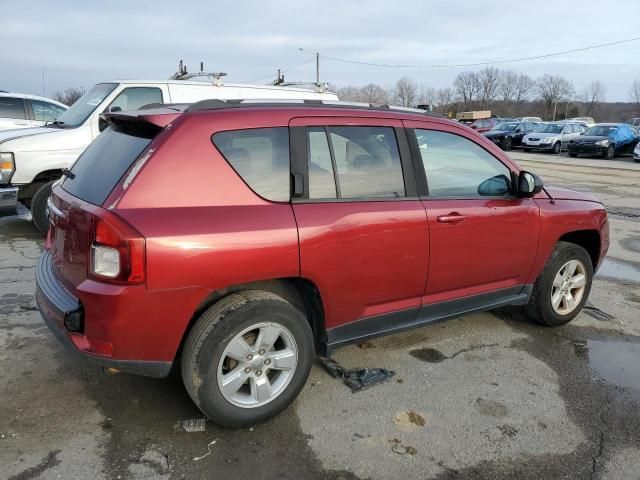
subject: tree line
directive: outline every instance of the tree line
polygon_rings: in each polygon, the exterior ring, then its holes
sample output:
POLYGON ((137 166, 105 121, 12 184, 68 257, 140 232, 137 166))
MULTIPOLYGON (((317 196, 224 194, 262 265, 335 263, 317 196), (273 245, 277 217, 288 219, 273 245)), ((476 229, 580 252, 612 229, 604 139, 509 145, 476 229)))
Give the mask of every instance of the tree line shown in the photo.
POLYGON ((454 116, 459 111, 488 110, 503 117, 526 116, 538 116, 546 120, 585 116, 593 117, 598 121, 612 120, 621 121, 633 116, 640 116, 640 79, 632 83, 629 93, 632 103, 606 103, 606 86, 600 81, 591 82, 578 92, 572 82, 559 75, 545 74, 535 79, 525 74, 510 70, 503 70, 493 67, 487 67, 478 71, 463 71, 456 76, 451 87, 435 88, 407 77, 402 77, 392 86, 386 88, 374 83, 363 86, 350 85, 334 89, 341 100, 370 103, 395 104, 410 107, 426 104, 441 114, 454 116))

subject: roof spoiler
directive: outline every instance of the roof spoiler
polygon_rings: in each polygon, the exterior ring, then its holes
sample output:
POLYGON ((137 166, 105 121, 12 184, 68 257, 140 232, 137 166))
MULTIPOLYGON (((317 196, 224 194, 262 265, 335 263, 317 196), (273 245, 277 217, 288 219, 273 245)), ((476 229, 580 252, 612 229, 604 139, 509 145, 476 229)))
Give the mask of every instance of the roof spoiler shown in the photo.
POLYGON ((128 111, 107 112, 100 115, 100 119, 110 125, 121 124, 141 124, 152 125, 161 128, 165 127, 184 112, 189 104, 159 104, 158 103, 145 105, 138 110, 128 111))

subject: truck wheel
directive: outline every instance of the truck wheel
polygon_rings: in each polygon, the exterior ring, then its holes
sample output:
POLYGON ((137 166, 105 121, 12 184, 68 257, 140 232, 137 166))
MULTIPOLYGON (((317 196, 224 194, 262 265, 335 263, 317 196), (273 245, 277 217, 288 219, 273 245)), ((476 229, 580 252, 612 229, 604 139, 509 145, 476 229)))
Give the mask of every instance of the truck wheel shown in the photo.
POLYGON ((280 412, 294 400, 306 383, 314 357, 314 344, 312 331, 306 318, 298 309, 277 295, 267 292, 252 290, 237 293, 227 296, 205 311, 196 322, 186 340, 182 356, 182 375, 185 386, 193 401, 208 418, 223 426, 232 427, 245 427, 267 420, 280 412))
POLYGON ((48 231, 49 225, 49 221, 47 213, 47 202, 51 194, 52 187, 54 180, 41 186, 34 195, 31 200, 31 206, 32 222, 40 232, 44 234, 48 231))
POLYGON ((578 245, 566 242, 559 242, 547 261, 543 270, 535 282, 529 301, 525 308, 525 312, 531 319, 548 326, 559 326, 570 322, 581 310, 588 297, 592 283, 593 275, 593 268, 590 256, 584 248, 578 245))

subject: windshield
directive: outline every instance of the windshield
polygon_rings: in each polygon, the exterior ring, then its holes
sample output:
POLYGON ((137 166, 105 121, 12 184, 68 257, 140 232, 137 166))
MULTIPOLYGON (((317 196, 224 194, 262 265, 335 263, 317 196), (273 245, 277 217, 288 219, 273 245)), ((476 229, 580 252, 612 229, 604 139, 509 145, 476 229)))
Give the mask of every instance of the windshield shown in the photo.
POLYGON ((56 124, 65 127, 76 127, 82 124, 105 98, 119 85, 115 83, 101 83, 94 86, 58 118, 56 124))
POLYGON ((501 122, 494 126, 492 130, 507 131, 513 131, 518 125, 518 123, 508 122, 501 122))
POLYGON ((584 132, 584 135, 589 136, 608 136, 615 131, 619 127, 615 126, 595 126, 588 129, 584 132))
POLYGON ((536 130, 537 133, 552 133, 557 134, 561 133, 565 125, 561 124, 541 124, 536 130))

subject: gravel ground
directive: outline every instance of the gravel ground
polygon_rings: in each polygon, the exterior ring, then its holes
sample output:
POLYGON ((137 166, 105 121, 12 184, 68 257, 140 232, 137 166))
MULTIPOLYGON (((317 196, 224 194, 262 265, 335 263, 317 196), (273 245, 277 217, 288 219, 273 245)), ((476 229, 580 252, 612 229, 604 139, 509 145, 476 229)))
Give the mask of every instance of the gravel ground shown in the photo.
POLYGON ((640 167, 627 158, 609 161, 512 152, 512 156, 528 169, 538 172, 548 183, 592 192, 604 202, 610 213, 612 243, 608 260, 593 285, 591 303, 614 318, 600 320, 583 312, 572 324, 554 330, 531 324, 510 309, 473 315, 340 349, 334 357, 347 367, 386 367, 397 372, 392 380, 354 394, 316 365, 307 386, 294 405, 272 421, 249 429, 228 431, 207 422, 206 432, 188 433, 179 428, 182 420, 199 416, 176 374, 161 380, 124 375, 105 376, 100 369, 72 358, 51 336, 34 308, 34 266, 43 242, 31 225, 26 211, 0 220, 0 479, 40 479, 301 478, 335 479, 368 478, 583 478, 640 479, 640 246, 640 167))

